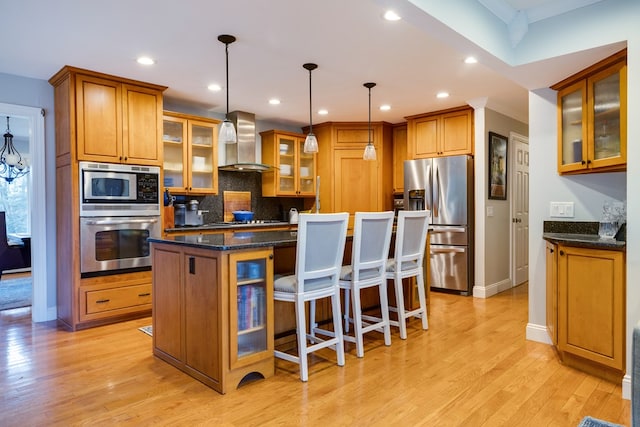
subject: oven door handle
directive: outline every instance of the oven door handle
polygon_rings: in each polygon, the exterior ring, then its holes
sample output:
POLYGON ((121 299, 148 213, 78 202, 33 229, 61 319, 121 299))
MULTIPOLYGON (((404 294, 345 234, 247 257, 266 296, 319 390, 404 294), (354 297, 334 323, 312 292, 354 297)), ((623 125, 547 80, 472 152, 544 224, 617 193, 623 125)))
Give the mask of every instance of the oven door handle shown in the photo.
POLYGON ((139 219, 117 220, 111 220, 113 219, 105 220, 87 220, 86 223, 88 225, 111 225, 134 224, 150 224, 157 223, 159 219, 153 218, 147 219, 139 219))

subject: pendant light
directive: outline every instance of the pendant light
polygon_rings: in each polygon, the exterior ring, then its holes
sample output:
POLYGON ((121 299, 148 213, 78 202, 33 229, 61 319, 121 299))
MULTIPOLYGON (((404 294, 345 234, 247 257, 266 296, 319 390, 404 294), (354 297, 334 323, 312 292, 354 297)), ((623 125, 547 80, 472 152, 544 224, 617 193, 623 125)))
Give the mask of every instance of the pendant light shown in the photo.
POLYGON ((225 118, 220 128, 219 135, 219 142, 226 144, 233 144, 237 143, 237 136, 235 127, 228 117, 229 113, 229 76, 228 53, 228 45, 236 41, 235 37, 231 35, 221 35, 217 37, 219 41, 225 44, 226 72, 226 111, 225 118))
POLYGON ((302 66, 309 71, 309 103, 310 129, 308 134, 306 137, 304 145, 304 153, 314 153, 318 152, 318 144, 317 139, 313 132, 312 123, 312 84, 311 76, 312 70, 314 70, 318 67, 317 64, 311 63, 306 63, 302 66))
POLYGON ((372 130, 371 129, 371 88, 375 87, 377 83, 369 82, 362 85, 368 89, 369 93, 368 97, 369 97, 368 115, 369 113, 368 122, 368 142, 366 146, 364 151, 363 158, 365 160, 376 161, 376 151, 372 141, 371 134, 372 130))
POLYGON ((12 143, 13 136, 10 131, 9 122, 10 117, 7 115, 7 129, 4 135, 4 144, 0 150, 0 178, 2 178, 10 184, 15 179, 28 173, 29 169, 27 162, 21 155, 12 143))

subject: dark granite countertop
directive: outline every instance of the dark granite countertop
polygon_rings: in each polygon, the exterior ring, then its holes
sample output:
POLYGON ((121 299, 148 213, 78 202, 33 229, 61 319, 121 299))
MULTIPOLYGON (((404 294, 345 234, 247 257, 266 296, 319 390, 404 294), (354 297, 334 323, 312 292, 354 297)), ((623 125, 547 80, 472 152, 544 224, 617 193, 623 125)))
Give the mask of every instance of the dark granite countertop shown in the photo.
POLYGON ((163 230, 167 233, 196 232, 221 231, 232 230, 238 230, 258 228, 262 228, 266 229, 284 227, 291 225, 287 222, 282 221, 282 222, 249 223, 218 222, 198 226, 189 226, 169 228, 163 230))
POLYGON ((619 250, 624 251, 626 247, 626 228, 623 226, 614 239, 602 238, 598 235, 598 222, 549 221, 545 221, 543 225, 543 239, 556 244, 563 244, 569 246, 599 249, 619 250))
POLYGON ((163 243, 174 244, 220 251, 283 246, 291 246, 297 244, 297 232, 288 230, 270 231, 269 230, 248 232, 236 231, 232 233, 208 233, 173 236, 168 236, 164 238, 149 238, 148 240, 153 243, 163 243))

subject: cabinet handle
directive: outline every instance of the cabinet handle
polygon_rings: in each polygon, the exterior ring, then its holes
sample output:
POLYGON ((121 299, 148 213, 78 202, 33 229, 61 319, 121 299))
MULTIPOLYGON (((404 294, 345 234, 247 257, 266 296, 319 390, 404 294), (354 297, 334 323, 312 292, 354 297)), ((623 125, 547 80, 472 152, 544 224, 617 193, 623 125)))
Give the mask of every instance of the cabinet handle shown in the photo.
POLYGON ((99 304, 106 303, 107 303, 111 300, 109 299, 104 299, 100 300, 98 300, 95 302, 99 304))
POLYGON ((582 165, 585 165, 586 163, 583 159, 581 162, 582 165))
POLYGON ((554 253, 554 249, 552 248, 549 249, 550 253, 554 253))
POLYGON ((148 291, 147 293, 142 293, 137 295, 140 297, 150 296, 150 294, 148 291))
POLYGON ((559 254, 562 256, 566 253, 562 250, 560 250, 559 254))
POLYGON ((189 273, 191 274, 195 274, 195 257, 189 257, 189 273))
POLYGON ((590 164, 591 162, 591 160, 587 160, 587 164, 590 164))
POLYGON ((274 257, 274 255, 273 254, 269 254, 269 257, 268 257, 271 261, 274 257))

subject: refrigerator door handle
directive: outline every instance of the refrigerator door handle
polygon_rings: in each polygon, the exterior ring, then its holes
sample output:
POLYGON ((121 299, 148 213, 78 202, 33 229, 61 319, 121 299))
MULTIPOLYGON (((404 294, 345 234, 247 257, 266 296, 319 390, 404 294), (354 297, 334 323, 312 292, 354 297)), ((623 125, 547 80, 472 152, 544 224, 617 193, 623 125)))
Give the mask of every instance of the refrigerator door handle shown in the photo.
POLYGON ((433 211, 432 215, 435 219, 439 216, 440 200, 440 188, 439 169, 436 162, 434 162, 433 168, 435 176, 435 187, 432 187, 433 191, 433 211))
POLYGON ((425 199, 427 199, 427 205, 426 209, 432 211, 432 216, 433 214, 433 180, 432 173, 428 173, 428 189, 425 193, 425 199))
POLYGON ((451 252, 459 253, 463 253, 467 251, 466 247, 457 247, 439 248, 432 246, 430 248, 430 252, 433 253, 453 253, 451 252))
POLYGON ((465 227, 434 227, 430 228, 429 233, 449 233, 447 232, 463 233, 467 231, 465 227))

